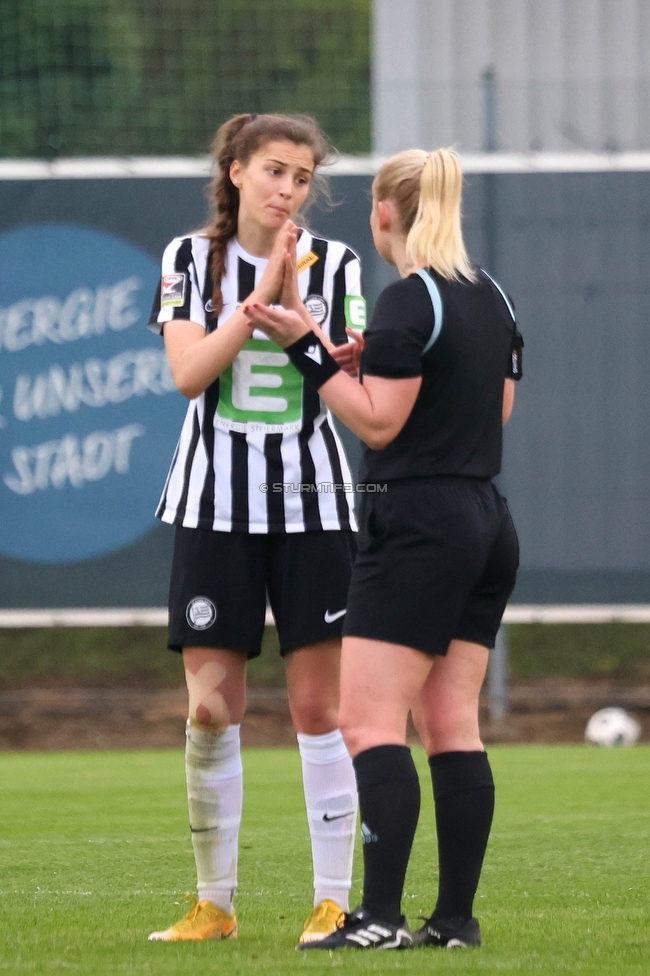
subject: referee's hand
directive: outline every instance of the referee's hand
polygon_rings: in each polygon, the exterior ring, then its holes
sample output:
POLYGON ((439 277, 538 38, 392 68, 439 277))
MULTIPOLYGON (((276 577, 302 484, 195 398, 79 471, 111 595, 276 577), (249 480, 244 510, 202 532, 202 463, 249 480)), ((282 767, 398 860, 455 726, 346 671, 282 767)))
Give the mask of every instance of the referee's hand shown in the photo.
POLYGON ((346 332, 352 341, 336 347, 331 352, 332 356, 343 371, 355 379, 359 377, 360 358, 364 345, 364 341, 363 334, 357 331, 346 328, 346 332))

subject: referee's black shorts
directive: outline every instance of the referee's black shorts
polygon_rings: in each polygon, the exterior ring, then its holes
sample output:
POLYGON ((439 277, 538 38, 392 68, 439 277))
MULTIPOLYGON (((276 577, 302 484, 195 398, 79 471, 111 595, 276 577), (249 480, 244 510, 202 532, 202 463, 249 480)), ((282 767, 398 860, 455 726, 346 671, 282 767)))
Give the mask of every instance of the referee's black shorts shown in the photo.
POLYGON ((506 603, 514 587, 519 560, 518 538, 506 503, 492 482, 460 477, 437 477, 388 482, 386 492, 362 495, 357 557, 350 587, 344 635, 380 640, 415 648, 432 655, 445 655, 453 638, 493 647, 506 603))
POLYGON ((314 531, 286 534, 252 534, 177 527, 171 576, 169 606, 169 649, 180 651, 184 647, 213 647, 245 652, 250 659, 260 654, 268 596, 275 617, 282 654, 312 644, 340 637, 346 609, 347 595, 355 549, 355 533, 346 530, 314 531))

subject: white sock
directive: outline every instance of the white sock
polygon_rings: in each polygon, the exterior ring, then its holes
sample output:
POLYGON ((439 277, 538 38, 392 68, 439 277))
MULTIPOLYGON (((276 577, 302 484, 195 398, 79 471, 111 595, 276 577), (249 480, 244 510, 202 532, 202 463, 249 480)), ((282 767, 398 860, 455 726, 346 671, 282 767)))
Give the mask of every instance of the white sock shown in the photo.
POLYGON ((314 875, 314 907, 325 899, 332 899, 345 911, 349 911, 349 892, 351 886, 357 811, 357 791, 353 765, 339 729, 324 735, 297 734, 302 764, 304 792, 311 840, 314 875))
POLYGON ((186 772, 189 815, 197 874, 199 899, 210 901, 225 911, 232 913, 234 893, 237 885, 238 839, 241 820, 243 784, 239 725, 231 725, 221 734, 193 727, 188 721, 186 729, 186 772))

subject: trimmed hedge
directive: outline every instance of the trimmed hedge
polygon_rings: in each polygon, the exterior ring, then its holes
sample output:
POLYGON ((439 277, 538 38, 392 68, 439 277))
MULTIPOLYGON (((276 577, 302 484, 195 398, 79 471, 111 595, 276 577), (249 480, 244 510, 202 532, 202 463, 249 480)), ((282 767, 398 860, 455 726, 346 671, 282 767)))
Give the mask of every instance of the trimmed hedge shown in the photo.
MULTIPOLYGON (((158 628, 55 628, 48 629, 0 630, 0 688, 52 686, 134 686, 169 687, 184 683, 180 656, 166 650, 166 631, 158 628)), ((588 679, 610 679, 627 684, 650 683, 650 625, 611 624, 607 625, 518 625, 509 627, 510 665, 511 680, 532 680, 553 676, 588 679)), ((249 665, 250 680, 253 685, 280 686, 284 683, 284 668, 277 652, 277 633, 270 627, 266 632, 262 656, 249 665)))
POLYGON ((370 0, 167 0, 4 0, 0 25, 0 157, 35 157, 113 155, 194 155, 207 153, 214 132, 225 119, 238 112, 290 111, 314 114, 340 152, 367 153, 370 149, 370 0))

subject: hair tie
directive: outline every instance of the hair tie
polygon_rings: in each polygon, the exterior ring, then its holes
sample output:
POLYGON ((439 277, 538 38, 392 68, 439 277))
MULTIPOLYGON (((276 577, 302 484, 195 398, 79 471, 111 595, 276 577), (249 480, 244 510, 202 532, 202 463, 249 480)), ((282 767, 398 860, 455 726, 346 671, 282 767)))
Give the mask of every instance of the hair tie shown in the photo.
POLYGON ((427 153, 424 160, 423 165, 423 169, 430 157, 431 153, 427 153))
POLYGON ((251 123, 255 121, 257 119, 258 115, 257 113, 249 113, 249 122, 251 123))

